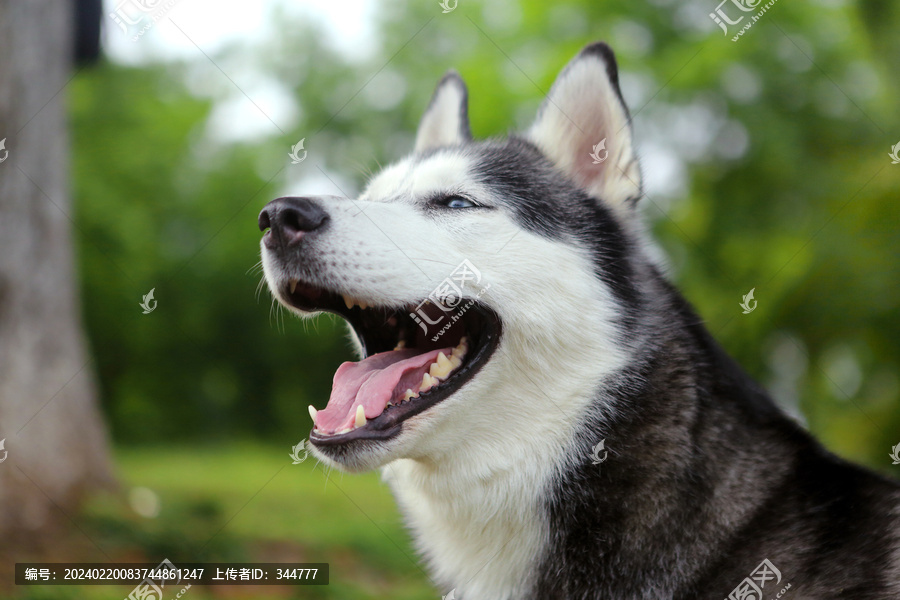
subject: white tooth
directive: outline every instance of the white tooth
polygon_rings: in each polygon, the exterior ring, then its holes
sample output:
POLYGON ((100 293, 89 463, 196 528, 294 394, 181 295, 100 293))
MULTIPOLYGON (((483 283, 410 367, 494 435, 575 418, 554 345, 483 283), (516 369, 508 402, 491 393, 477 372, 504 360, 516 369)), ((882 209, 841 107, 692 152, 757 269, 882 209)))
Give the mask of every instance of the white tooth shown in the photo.
POLYGON ((290 293, 294 293, 298 284, 298 280, 296 279, 291 279, 290 282, 290 293))
POLYGON ((309 412, 311 419, 312 419, 314 424, 316 419, 317 411, 312 405, 309 405, 309 412))
POLYGON ((424 392, 430 389, 439 383, 437 379, 433 378, 429 373, 425 373, 420 388, 419 392, 424 392))
POLYGON ((355 422, 355 427, 361 427, 366 424, 366 420, 365 413, 364 409, 362 405, 358 405, 356 413, 355 422))
POLYGON ((404 340, 400 340, 395 347, 394 350, 400 350, 405 348, 406 346, 406 341, 404 340))
POLYGON ((344 428, 340 430, 334 433, 337 435, 348 433, 351 431, 351 428, 344 428))
POLYGON ((454 370, 459 367, 462 363, 462 358, 458 356, 454 355, 450 358, 451 370, 454 370))
POLYGON ((388 402, 386 406, 389 407, 393 406, 395 405, 391 402, 388 402))
POLYGON ((412 389, 407 389, 403 397, 403 402, 408 401, 412 398, 418 397, 418 394, 413 392, 412 389))
POLYGON ((438 356, 436 362, 431 364, 429 371, 430 375, 441 380, 445 380, 453 368, 450 361, 442 351, 438 356))
POLYGON ((349 309, 353 308, 354 304, 353 299, 346 295, 343 295, 343 299, 347 308, 349 309))

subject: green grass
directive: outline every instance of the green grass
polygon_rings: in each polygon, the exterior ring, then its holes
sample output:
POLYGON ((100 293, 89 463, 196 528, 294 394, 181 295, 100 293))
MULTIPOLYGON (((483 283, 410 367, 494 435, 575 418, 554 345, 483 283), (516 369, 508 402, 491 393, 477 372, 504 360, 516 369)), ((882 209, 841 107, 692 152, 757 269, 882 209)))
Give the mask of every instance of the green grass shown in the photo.
MULTIPOLYGON (((297 466, 290 463, 289 448, 271 448, 245 444, 226 447, 169 447, 117 450, 116 462, 121 491, 92 498, 66 541, 62 539, 53 561, 107 562, 107 556, 114 560, 156 562, 165 557, 177 564, 181 561, 329 562, 331 584, 317 587, 251 588, 231 587, 225 590, 195 586, 185 594, 185 598, 275 598, 360 599, 392 597, 400 600, 441 597, 423 573, 388 488, 375 472, 361 475, 326 474, 312 457, 297 466), (136 487, 147 487, 158 495, 160 510, 155 518, 137 516, 128 503, 129 491, 136 487)), ((125 597, 131 589, 117 586, 44 587, 19 588, 20 597, 31 600, 81 598, 89 600, 125 597)))

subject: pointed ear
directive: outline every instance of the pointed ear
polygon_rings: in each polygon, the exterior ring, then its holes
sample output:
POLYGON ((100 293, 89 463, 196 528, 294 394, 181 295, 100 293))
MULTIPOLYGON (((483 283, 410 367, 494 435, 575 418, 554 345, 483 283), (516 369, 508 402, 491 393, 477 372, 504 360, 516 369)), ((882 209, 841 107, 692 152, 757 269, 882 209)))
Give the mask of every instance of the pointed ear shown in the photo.
POLYGON ((527 135, 544 153, 552 161, 590 194, 615 206, 634 206, 641 194, 641 180, 639 167, 633 148, 630 117, 619 90, 617 66, 613 51, 603 42, 586 46, 559 74, 527 135))
POLYGON ((467 89, 462 79, 456 71, 450 69, 438 83, 430 102, 420 122, 415 143, 415 151, 418 152, 439 147, 459 145, 471 140, 467 111, 467 89))

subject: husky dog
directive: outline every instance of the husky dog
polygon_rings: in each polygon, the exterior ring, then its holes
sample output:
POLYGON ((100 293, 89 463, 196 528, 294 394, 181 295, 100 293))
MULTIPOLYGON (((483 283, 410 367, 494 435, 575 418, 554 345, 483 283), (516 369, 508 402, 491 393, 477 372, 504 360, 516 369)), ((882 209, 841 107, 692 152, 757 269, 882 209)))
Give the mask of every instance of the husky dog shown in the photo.
POLYGON ((900 599, 900 485, 833 456, 775 406, 771 398, 724 353, 648 254, 635 205, 641 196, 641 177, 612 50, 601 42, 586 47, 562 71, 526 134, 474 142, 467 119, 467 89, 452 70, 440 82, 418 128, 413 154, 377 174, 360 197, 284 197, 269 202, 259 215, 263 271, 274 297, 301 316, 330 311, 347 320, 362 360, 339 366, 328 406, 312 413, 311 451, 324 463, 348 471, 383 470, 436 583, 464 600, 561 599, 900 599))

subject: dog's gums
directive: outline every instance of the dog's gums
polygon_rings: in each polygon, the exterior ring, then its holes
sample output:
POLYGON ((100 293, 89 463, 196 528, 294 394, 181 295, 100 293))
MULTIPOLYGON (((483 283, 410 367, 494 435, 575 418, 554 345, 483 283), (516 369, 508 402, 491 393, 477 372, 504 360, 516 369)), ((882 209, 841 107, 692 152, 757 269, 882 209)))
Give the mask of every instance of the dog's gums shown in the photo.
POLYGON ((323 410, 308 407, 315 426, 309 438, 312 443, 322 445, 340 444, 357 439, 387 439, 399 434, 402 422, 430 408, 453 394, 487 362, 499 342, 501 321, 491 310, 477 302, 461 315, 448 312, 448 308, 426 301, 395 307, 379 306, 376 302, 363 300, 308 284, 291 277, 282 288, 281 294, 285 302, 305 312, 330 312, 345 318, 354 329, 362 345, 363 359, 357 362, 345 362, 335 372, 330 400, 323 410), (439 325, 425 326, 420 315, 439 325))

